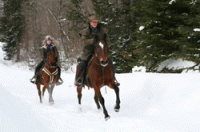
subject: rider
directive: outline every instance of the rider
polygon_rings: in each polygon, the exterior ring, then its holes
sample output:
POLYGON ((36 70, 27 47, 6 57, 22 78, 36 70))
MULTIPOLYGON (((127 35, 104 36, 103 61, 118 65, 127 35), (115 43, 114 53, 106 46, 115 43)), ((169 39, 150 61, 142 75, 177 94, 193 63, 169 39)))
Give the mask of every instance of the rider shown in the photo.
MULTIPOLYGON (((35 70, 35 74, 30 80, 31 82, 35 84, 36 82, 37 77, 40 75, 40 71, 44 64, 45 64, 47 57, 47 49, 52 48, 50 47, 54 46, 57 54, 57 56, 55 60, 56 60, 56 65, 58 61, 58 51, 56 47, 55 48, 56 44, 53 38, 49 35, 47 36, 46 36, 44 41, 43 42, 42 51, 43 49, 43 60, 37 65, 35 70)), ((56 85, 60 85, 64 82, 63 81, 60 77, 61 74, 61 70, 59 66, 57 64, 58 72, 58 79, 56 83, 56 85)))
MULTIPOLYGON (((79 87, 82 86, 84 86, 84 82, 83 82, 85 74, 86 69, 88 64, 88 62, 92 56, 94 52, 94 44, 93 46, 94 36, 97 35, 105 35, 106 37, 106 42, 109 46, 110 43, 110 40, 107 34, 107 32, 105 28, 104 29, 100 23, 100 19, 99 21, 96 15, 91 15, 87 21, 88 27, 86 28, 80 33, 83 44, 84 44, 83 51, 81 58, 81 61, 79 65, 80 66, 78 72, 77 76, 77 80, 75 81, 75 85, 79 87)), ((116 79, 115 80, 116 85, 120 85, 119 84, 116 79)), ((113 76, 115 77, 114 72, 114 67, 113 70, 113 76)), ((111 64, 113 67, 112 63, 111 64)))

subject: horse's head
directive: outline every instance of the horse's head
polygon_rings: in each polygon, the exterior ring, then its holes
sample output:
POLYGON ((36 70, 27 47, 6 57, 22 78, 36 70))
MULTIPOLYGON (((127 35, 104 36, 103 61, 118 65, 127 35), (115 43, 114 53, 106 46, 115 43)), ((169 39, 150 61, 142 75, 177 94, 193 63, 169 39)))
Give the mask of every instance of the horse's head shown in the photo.
POLYGON ((106 66, 108 65, 108 47, 106 41, 106 35, 98 35, 94 37, 96 38, 94 40, 95 48, 95 55, 99 58, 101 66, 105 67, 106 66))
POLYGON ((50 67, 54 67, 57 66, 56 63, 56 55, 57 57, 56 52, 54 45, 53 47, 47 49, 47 62, 50 67))

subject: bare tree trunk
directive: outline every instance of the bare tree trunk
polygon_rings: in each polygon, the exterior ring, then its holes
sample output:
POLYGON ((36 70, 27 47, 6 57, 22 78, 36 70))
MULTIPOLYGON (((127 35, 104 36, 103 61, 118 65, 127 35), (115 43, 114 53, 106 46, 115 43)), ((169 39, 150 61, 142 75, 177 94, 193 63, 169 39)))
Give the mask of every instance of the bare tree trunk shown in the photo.
MULTIPOLYGON (((61 35, 61 41, 64 48, 64 50, 66 58, 68 58, 68 54, 69 50, 68 45, 64 45, 64 38, 70 43, 72 43, 69 38, 65 31, 64 30, 63 26, 61 21, 55 17, 55 16, 49 8, 47 8, 47 9, 50 14, 54 19, 58 25, 59 26, 59 30, 61 35)), ((59 15, 60 13, 62 11, 59 11, 59 15)))

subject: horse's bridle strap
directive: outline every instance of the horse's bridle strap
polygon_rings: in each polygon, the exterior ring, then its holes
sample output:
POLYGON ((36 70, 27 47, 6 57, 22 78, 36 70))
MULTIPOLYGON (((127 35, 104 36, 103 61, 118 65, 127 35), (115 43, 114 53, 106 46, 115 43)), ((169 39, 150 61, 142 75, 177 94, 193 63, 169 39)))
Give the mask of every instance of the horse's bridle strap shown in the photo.
POLYGON ((47 70, 45 66, 42 70, 43 71, 48 75, 50 76, 50 83, 52 83, 53 82, 54 76, 58 74, 58 68, 56 68, 56 69, 52 74, 48 69, 47 70))

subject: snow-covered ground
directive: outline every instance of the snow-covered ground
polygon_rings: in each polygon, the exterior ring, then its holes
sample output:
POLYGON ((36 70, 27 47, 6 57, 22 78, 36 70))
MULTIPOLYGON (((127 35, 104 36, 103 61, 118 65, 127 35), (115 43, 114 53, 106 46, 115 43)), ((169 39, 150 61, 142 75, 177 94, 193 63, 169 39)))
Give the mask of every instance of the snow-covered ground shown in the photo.
POLYGON ((98 111, 94 102, 94 94, 93 89, 88 90, 87 88, 83 89, 82 106, 82 111, 79 111, 76 88, 73 86, 75 73, 62 73, 62 77, 64 81, 63 85, 55 87, 53 95, 55 103, 53 106, 48 105, 48 96, 47 91, 44 98, 44 103, 40 105, 36 87, 36 86, 28 81, 33 75, 33 71, 25 70, 16 66, 17 65, 8 64, 3 59, 3 54, 0 48, 0 132, 24 132, 28 131, 33 132, 78 132, 82 131, 91 132, 95 131, 102 132, 133 132, 131 131, 140 132, 200 132, 200 73, 168 74, 160 74, 139 72, 127 74, 116 74, 118 80, 121 84, 120 88, 121 108, 117 114, 114 110, 115 100, 115 92, 107 87, 102 88, 101 92, 104 97, 106 107, 111 118, 107 121, 104 120, 104 116, 102 111, 98 111))

